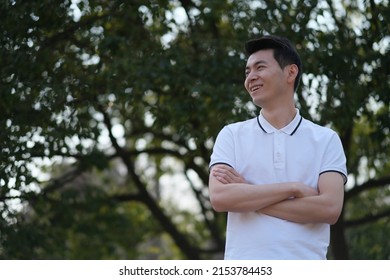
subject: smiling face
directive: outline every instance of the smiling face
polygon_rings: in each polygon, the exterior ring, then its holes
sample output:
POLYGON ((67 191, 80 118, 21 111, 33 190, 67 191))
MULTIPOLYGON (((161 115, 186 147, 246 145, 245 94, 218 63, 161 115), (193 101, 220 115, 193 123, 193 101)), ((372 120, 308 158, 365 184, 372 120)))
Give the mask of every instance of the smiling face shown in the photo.
POLYGON ((288 94, 290 91, 293 95, 294 80, 291 81, 291 64, 282 69, 274 57, 272 48, 258 51, 252 54, 248 59, 245 72, 246 77, 244 85, 256 105, 262 107, 273 104, 275 105, 284 100, 290 100, 292 95, 288 94))

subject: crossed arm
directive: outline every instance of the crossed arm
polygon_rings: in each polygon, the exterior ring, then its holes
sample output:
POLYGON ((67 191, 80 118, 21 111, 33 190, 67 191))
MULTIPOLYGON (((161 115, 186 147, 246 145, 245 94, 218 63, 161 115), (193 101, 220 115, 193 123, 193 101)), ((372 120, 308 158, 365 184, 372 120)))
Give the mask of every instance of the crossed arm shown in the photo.
POLYGON ((213 206, 216 211, 245 212, 257 211, 267 215, 299 223, 326 223, 333 224, 337 221, 342 209, 344 190, 344 181, 342 176, 336 172, 327 172, 320 175, 318 182, 318 189, 311 187, 299 182, 291 182, 270 184, 256 185, 248 184, 243 177, 232 168, 223 164, 218 164, 212 167, 209 181, 210 199, 213 206))

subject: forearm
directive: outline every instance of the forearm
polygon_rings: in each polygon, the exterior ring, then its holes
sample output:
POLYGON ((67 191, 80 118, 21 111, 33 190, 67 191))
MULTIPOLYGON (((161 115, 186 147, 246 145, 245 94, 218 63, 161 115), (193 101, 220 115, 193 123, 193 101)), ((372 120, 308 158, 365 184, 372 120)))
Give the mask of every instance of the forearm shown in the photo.
POLYGON ((295 195, 294 183, 267 184, 261 185, 252 185, 244 183, 235 183, 223 184, 218 181, 215 178, 211 177, 209 186, 210 192, 210 199, 213 207, 216 211, 223 212, 227 211, 234 212, 246 212, 255 211, 282 201, 295 195))
POLYGON ((256 211, 293 197, 300 197, 318 195, 317 190, 298 182, 290 182, 255 185, 248 184, 244 178, 231 167, 224 165, 217 165, 214 166, 210 175, 209 184, 210 198, 213 208, 217 211, 245 212, 256 211))
POLYGON ((298 182, 262 185, 254 185, 246 184, 244 178, 232 168, 224 165, 218 165, 212 171, 209 184, 210 188, 210 196, 213 207, 217 211, 231 211, 240 212, 257 211, 272 216, 298 223, 327 223, 332 224, 336 222, 342 210, 344 190, 343 187, 344 179, 338 172, 329 172, 321 174, 318 181, 318 190, 298 182))
POLYGON ((271 216, 290 221, 298 223, 326 223, 333 224, 335 221, 335 214, 331 214, 332 209, 328 207, 326 203, 323 203, 323 199, 319 196, 313 196, 309 197, 299 198, 282 201, 278 203, 271 205, 260 210, 258 212, 271 216))
POLYGON ((344 193, 343 184, 343 179, 338 173, 327 173, 321 175, 319 179, 319 188, 320 192, 318 196, 310 196, 282 201, 280 202, 262 209, 258 212, 272 216, 298 223, 325 223, 332 224, 336 223, 341 213, 342 209, 344 193))

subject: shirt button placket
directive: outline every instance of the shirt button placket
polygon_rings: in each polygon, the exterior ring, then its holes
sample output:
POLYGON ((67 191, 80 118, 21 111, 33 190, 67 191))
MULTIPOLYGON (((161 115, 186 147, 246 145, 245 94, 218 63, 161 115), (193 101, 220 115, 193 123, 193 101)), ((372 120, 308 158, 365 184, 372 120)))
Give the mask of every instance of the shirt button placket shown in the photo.
POLYGON ((280 169, 284 168, 285 164, 285 160, 284 143, 284 137, 283 132, 277 131, 274 136, 274 167, 278 169, 280 169))

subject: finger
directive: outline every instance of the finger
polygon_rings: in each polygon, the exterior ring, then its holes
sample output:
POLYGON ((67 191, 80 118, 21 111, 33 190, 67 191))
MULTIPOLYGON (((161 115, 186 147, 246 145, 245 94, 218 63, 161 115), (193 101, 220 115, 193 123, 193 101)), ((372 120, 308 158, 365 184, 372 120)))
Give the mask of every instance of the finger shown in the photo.
POLYGON ((231 182, 227 180, 223 177, 219 176, 214 177, 220 182, 224 184, 228 184, 231 183, 231 182))
POLYGON ((235 180, 236 176, 230 171, 232 170, 226 169, 220 168, 222 169, 218 169, 214 170, 214 174, 217 176, 221 177, 230 182, 235 180))
POLYGON ((217 169, 217 171, 229 176, 232 178, 238 176, 240 176, 236 171, 235 169, 229 166, 225 165, 221 166, 220 165, 217 169))
POLYGON ((236 172, 232 172, 232 170, 215 170, 214 176, 221 178, 219 181, 223 182, 222 181, 221 179, 223 179, 224 182, 231 183, 246 183, 245 179, 238 173, 236 172))

